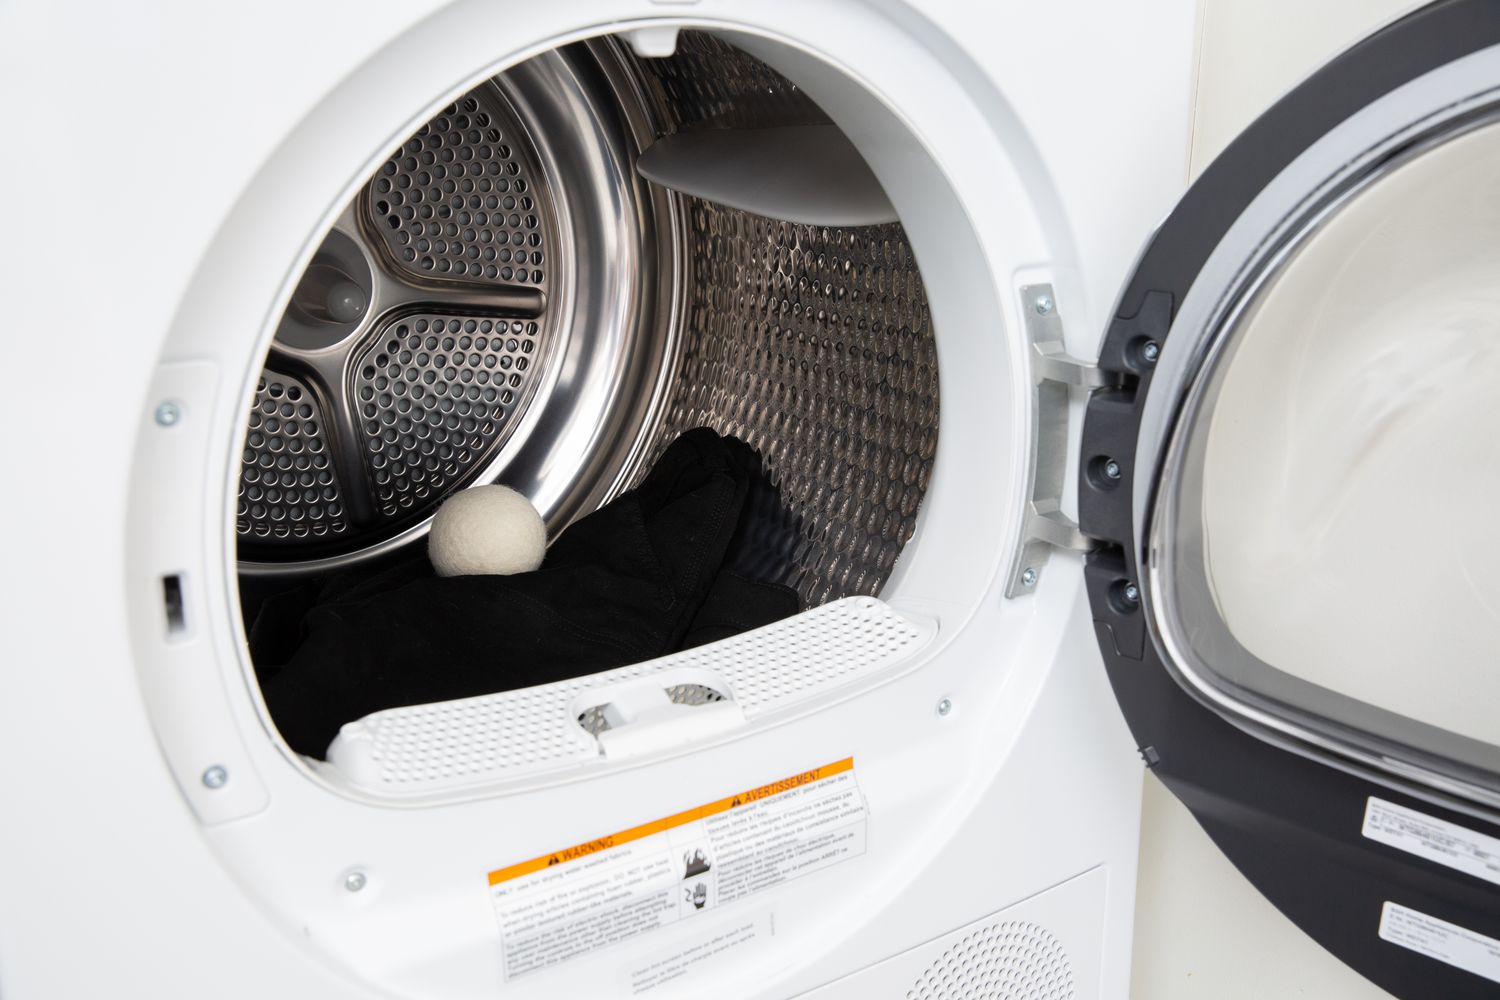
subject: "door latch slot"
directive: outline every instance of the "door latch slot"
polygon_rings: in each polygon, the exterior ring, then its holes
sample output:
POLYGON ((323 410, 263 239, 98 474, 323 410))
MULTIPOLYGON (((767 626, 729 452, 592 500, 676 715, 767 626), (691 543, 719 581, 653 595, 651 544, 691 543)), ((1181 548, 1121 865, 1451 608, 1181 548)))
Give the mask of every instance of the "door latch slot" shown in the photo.
POLYGON ((1053 548, 1086 552, 1093 544, 1062 509, 1062 497, 1067 477, 1069 389, 1076 386, 1091 389, 1114 385, 1116 376, 1092 363, 1071 356, 1066 351, 1063 325, 1052 286, 1048 283, 1021 286, 1020 295, 1024 331, 1031 350, 1033 435, 1027 461, 1028 497, 1021 538, 1010 567, 1005 594, 1012 598, 1033 590, 1053 548))
POLYGON ((183 588, 183 580, 181 574, 169 574, 162 577, 162 594, 166 623, 166 630, 169 638, 178 638, 184 636, 188 631, 183 588))

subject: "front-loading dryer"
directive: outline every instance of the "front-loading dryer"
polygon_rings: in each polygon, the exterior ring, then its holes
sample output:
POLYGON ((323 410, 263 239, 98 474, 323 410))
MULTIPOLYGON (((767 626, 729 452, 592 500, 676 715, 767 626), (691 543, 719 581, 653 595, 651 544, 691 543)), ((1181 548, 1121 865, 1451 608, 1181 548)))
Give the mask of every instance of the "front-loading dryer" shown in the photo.
POLYGON ((1483 2, 1438 2, 1384 28, 1322 69, 1258 121, 1183 195, 1194 47, 1193 4, 671 3, 512 5, 464 1, 392 6, 8 12, 7 117, 20 140, 9 273, 23 276, 6 424, 17 427, 5 709, 7 822, 0 986, 8 995, 612 996, 1117 997, 1127 992, 1142 762, 1164 780, 1247 877, 1323 946, 1398 996, 1484 996, 1500 984, 1500 755, 1493 689, 1452 689, 1497 652, 1484 513, 1497 479, 1496 341, 1487 273, 1500 220, 1492 159, 1500 21, 1483 2), (370 574, 422 550, 437 504, 460 488, 500 480, 531 497, 553 535, 635 487, 677 436, 703 425, 758 448, 787 518, 757 566, 798 597, 800 614, 710 643, 538 684, 359 709, 329 736, 292 734, 252 653, 266 607, 333 574, 370 574))

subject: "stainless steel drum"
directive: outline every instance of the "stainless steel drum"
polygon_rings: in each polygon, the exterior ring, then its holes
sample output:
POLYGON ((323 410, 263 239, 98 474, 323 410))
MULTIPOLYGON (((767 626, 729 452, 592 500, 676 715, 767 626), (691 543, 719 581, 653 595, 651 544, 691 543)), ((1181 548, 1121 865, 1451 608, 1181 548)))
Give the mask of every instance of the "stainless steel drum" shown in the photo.
POLYGON ((753 57, 704 33, 685 32, 673 57, 642 60, 609 40, 578 45, 537 57, 473 90, 437 115, 396 150, 340 217, 301 280, 276 335, 249 419, 236 514, 243 573, 298 576, 348 566, 419 539, 443 496, 476 482, 503 481, 532 497, 554 532, 629 486, 677 433, 702 424, 741 437, 760 449, 783 502, 765 513, 763 572, 796 587, 808 604, 880 589, 912 531, 935 454, 938 426, 937 358, 922 280, 900 225, 829 228, 788 223, 666 191, 637 178, 633 160, 658 136, 683 131, 828 122, 795 86, 753 57))

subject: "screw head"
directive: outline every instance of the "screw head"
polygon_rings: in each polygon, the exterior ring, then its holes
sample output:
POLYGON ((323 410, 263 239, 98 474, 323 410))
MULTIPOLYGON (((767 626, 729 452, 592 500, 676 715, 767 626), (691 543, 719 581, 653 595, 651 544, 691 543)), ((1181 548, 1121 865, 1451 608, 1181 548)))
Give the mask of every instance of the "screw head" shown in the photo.
POLYGON ((1034 305, 1036 312, 1040 315, 1048 315, 1053 309, 1055 304, 1052 298, 1044 295, 1036 299, 1034 305))
POLYGON ((180 406, 174 401, 164 401, 157 406, 154 412, 154 419, 157 424, 164 427, 169 427, 178 423, 182 415, 180 406))
POLYGON ((344 879, 344 888, 351 893, 360 891, 366 887, 367 883, 367 877, 362 871, 354 871, 347 874, 344 879))
POLYGON ((1160 355, 1160 345, 1155 341, 1149 341, 1141 348, 1141 355, 1144 361, 1150 364, 1155 364, 1160 355))
POLYGON ((1021 582, 1026 586, 1031 586, 1035 584, 1038 578, 1038 572, 1033 568, 1027 567, 1021 575, 1021 582))
POLYGON ((206 768, 201 777, 202 784, 209 789, 219 789, 225 786, 228 780, 228 773, 226 768, 221 765, 214 765, 206 768))
POLYGON ((1126 600, 1132 604, 1139 603, 1140 597, 1139 587, 1133 583, 1127 583, 1123 589, 1123 595, 1126 600))
POLYGON ((1111 480, 1119 480, 1122 476, 1122 470, 1120 464, 1115 460, 1109 458, 1104 465, 1103 471, 1106 477, 1111 480))
POLYGON ((950 714, 953 708, 952 700, 944 696, 937 704, 936 709, 938 716, 946 716, 950 714))

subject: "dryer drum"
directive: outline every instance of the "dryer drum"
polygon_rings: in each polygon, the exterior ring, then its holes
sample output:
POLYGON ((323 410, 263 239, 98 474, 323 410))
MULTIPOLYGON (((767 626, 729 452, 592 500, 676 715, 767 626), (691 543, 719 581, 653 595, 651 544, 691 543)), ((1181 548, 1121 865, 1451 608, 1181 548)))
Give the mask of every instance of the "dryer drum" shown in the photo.
POLYGON ((764 516, 792 520, 791 530, 766 530, 763 575, 796 588, 807 606, 880 590, 910 536, 934 460, 938 429, 937 353, 922 280, 900 223, 831 227, 767 217, 649 184, 633 170, 638 154, 663 135, 829 123, 799 88, 749 54, 707 34, 683 31, 672 57, 643 59, 612 39, 581 44, 539 56, 473 89, 419 127, 390 157, 348 205, 308 266, 277 331, 248 419, 236 514, 242 574, 280 580, 347 567, 419 541, 438 502, 454 491, 479 482, 502 481, 533 497, 554 533, 634 483, 675 436, 700 424, 742 438, 760 451, 785 508, 764 516))

